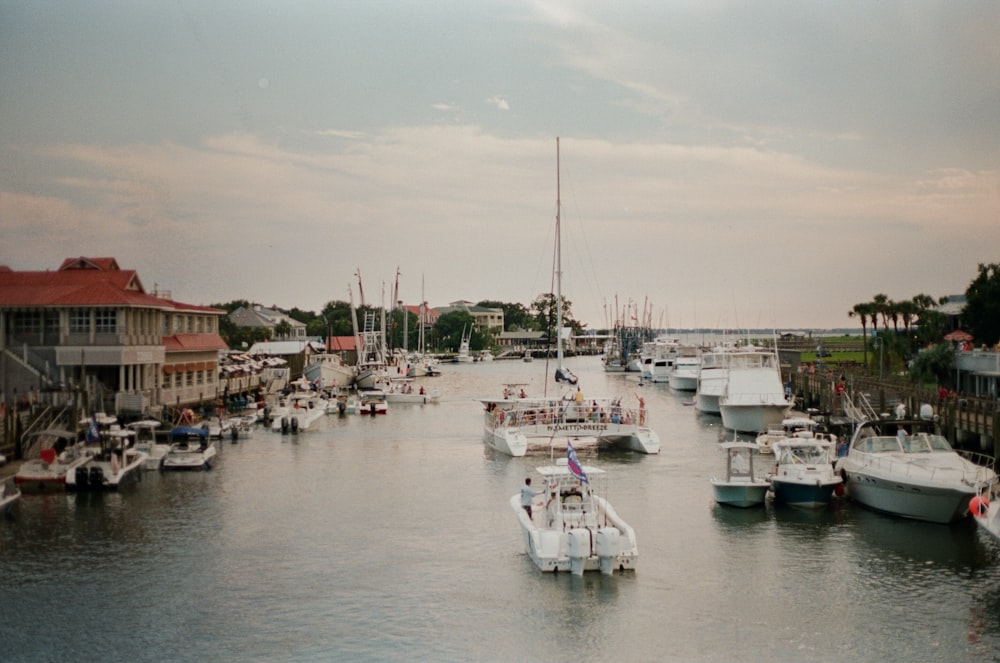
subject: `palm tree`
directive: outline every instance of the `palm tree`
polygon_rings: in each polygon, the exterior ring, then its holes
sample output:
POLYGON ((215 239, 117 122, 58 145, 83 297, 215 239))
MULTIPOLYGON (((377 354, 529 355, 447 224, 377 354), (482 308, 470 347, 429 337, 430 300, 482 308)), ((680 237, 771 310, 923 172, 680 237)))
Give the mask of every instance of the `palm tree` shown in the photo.
POLYGON ((887 330, 888 324, 888 312, 889 300, 887 295, 880 293, 874 296, 872 303, 874 310, 872 318, 873 318, 873 328, 877 330, 877 316, 882 315, 883 329, 887 330))
POLYGON ((864 363, 867 367, 867 324, 872 311, 871 304, 865 303, 857 303, 848 313, 849 317, 858 317, 860 321, 863 331, 863 343, 864 363))

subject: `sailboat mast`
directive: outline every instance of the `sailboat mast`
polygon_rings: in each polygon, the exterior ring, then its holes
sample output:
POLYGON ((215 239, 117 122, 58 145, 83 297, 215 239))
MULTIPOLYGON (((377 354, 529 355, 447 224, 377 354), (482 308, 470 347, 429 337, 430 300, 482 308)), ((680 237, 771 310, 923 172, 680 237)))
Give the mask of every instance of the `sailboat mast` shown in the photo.
POLYGON ((563 360, 562 337, 562 301, 561 280, 562 276, 561 261, 561 198, 560 165, 559 137, 556 138, 557 156, 557 185, 556 218, 556 265, 557 287, 556 307, 557 323, 557 369, 561 371, 563 360))

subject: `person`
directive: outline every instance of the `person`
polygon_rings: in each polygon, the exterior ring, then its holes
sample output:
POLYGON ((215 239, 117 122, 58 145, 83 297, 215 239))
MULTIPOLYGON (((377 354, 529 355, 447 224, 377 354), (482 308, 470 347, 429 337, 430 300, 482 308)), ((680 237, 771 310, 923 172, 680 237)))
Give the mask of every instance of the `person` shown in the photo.
POLYGON ((638 401, 639 409, 639 425, 644 427, 645 423, 646 417, 645 403, 644 398, 640 396, 636 393, 636 397, 638 401))
POLYGON ((845 436, 839 436, 836 447, 836 453, 837 457, 842 457, 846 455, 847 449, 847 445, 845 436))
POLYGON ((575 394, 574 399, 575 401, 578 405, 583 403, 584 398, 582 392, 578 386, 575 394))
POLYGON ((908 433, 903 425, 899 423, 897 432, 897 436, 900 440, 905 442, 905 440, 908 436, 908 433))
POLYGON ((527 477, 525 480, 525 484, 521 489, 521 505, 528 515, 530 520, 532 517, 532 501, 535 496, 544 494, 545 490, 536 490, 531 487, 531 478, 527 477))
POLYGON ((527 397, 526 393, 523 387, 520 390, 519 395, 520 399, 521 397, 522 399, 527 397))
POLYGON ((901 401, 896 404, 895 410, 895 414, 897 419, 901 419, 905 418, 906 414, 906 405, 901 401))

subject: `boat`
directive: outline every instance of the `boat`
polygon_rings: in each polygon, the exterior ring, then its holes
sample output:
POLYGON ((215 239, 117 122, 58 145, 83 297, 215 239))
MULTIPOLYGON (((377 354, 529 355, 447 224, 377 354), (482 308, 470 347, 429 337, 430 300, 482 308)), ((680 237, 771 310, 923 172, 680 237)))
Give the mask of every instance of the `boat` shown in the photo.
POLYGON ((218 450, 209 438, 207 428, 185 427, 176 427, 170 431, 168 438, 170 442, 170 451, 164 458, 160 469, 165 471, 192 470, 210 470, 218 450))
POLYGON ((356 376, 354 367, 346 364, 340 354, 330 353, 319 353, 312 356, 303 370, 303 377, 307 380, 318 385, 322 389, 347 387, 353 384, 356 376))
POLYGON ((993 459, 983 454, 954 450, 940 432, 934 419, 881 419, 864 422, 856 430, 845 455, 837 460, 836 469, 844 479, 847 495, 850 499, 879 512, 914 519, 946 524, 968 517, 969 500, 997 481, 993 459))
POLYGON ((969 510, 973 517, 979 529, 989 536, 996 545, 1000 545, 1000 507, 991 503, 989 491, 985 490, 981 493, 970 500, 969 510))
POLYGON ((135 431, 127 428, 123 429, 114 424, 110 429, 101 435, 100 444, 97 448, 88 448, 85 453, 91 455, 91 462, 67 473, 65 485, 68 491, 116 491, 126 484, 140 480, 139 476, 149 457, 147 453, 133 446, 135 431))
POLYGON ((720 445, 725 455, 725 478, 711 478, 715 501, 721 504, 745 508, 763 504, 771 484, 766 478, 757 476, 755 469, 755 452, 759 450, 756 443, 734 440, 720 445))
POLYGON ((128 423, 127 427, 135 432, 134 448, 147 453, 147 458, 142 468, 146 470, 159 470, 163 459, 169 451, 170 447, 169 443, 157 441, 156 430, 160 425, 160 421, 149 419, 128 423))
POLYGON ((668 380, 671 388, 677 391, 696 391, 701 362, 699 348, 694 346, 679 346, 676 351, 668 380))
POLYGON ((387 403, 417 404, 437 403, 440 397, 440 389, 436 388, 429 390, 422 385, 418 388, 414 389, 413 384, 413 380, 409 378, 394 378, 389 381, 388 387, 385 391, 385 398, 387 403))
POLYGON ((753 349, 734 352, 729 355, 726 384, 719 398, 719 407, 724 427, 732 431, 759 433, 784 419, 792 406, 785 394, 781 378, 778 356, 774 351, 753 349))
MULTIPOLYGON (((622 405, 620 397, 585 397, 580 387, 561 395, 529 397, 521 390, 518 396, 513 396, 514 391, 507 384, 501 397, 479 398, 484 407, 483 420, 484 442, 498 452, 515 457, 523 456, 531 450, 545 450, 568 447, 568 441, 575 438, 587 445, 614 445, 649 454, 660 453, 660 441, 658 435, 646 425, 645 407, 631 408, 622 405)), ((560 247, 560 208, 558 178, 558 142, 557 138, 557 181, 556 248, 560 247)), ((557 315, 557 355, 561 355, 562 329, 561 315, 557 315)), ((555 265, 557 292, 561 293, 561 270, 557 249, 555 265)), ((565 385, 567 378, 566 371, 560 376, 557 365, 556 382, 565 385)))
POLYGON ((315 428, 320 420, 326 415, 330 403, 319 392, 299 389, 288 394, 283 400, 282 407, 271 421, 271 430, 275 432, 287 433, 304 432, 315 428))
MULTIPOLYGON (((606 473, 597 467, 580 465, 571 446, 567 451, 567 458, 558 458, 555 464, 536 468, 544 483, 544 491, 532 497, 531 516, 522 505, 522 493, 513 494, 509 502, 517 516, 527 555, 542 572, 569 572, 577 576, 589 571, 599 571, 610 576, 615 571, 635 570, 638 560, 635 532, 617 513, 608 501, 595 490, 591 482, 596 480, 606 484, 606 473)), ((535 492, 529 488, 528 495, 535 492)))
POLYGON ((0 483, 0 516, 9 513, 14 506, 20 499, 22 495, 17 483, 10 477, 0 483))
POLYGON ((677 350, 680 345, 678 339, 664 338, 658 338, 652 342, 650 373, 650 380, 654 383, 669 383, 677 350))
POLYGON ((472 330, 470 328, 467 336, 465 326, 463 327, 462 335, 457 355, 456 354, 455 361, 459 363, 473 363, 474 358, 470 353, 470 343, 472 330))
POLYGON ((388 404, 385 390, 381 388, 374 388, 370 389, 359 389, 357 392, 358 403, 356 407, 356 412, 360 414, 374 415, 379 414, 387 414, 388 410, 388 404))
POLYGON ((803 508, 823 508, 831 502, 835 489, 842 484, 842 478, 835 473, 832 461, 832 443, 824 440, 789 438, 773 444, 776 464, 770 478, 773 495, 777 502, 803 508))
POLYGON ((76 441, 76 435, 72 432, 60 429, 46 429, 27 436, 26 448, 30 454, 37 444, 39 457, 24 461, 14 477, 15 482, 22 492, 33 493, 61 492, 65 491, 66 475, 91 462, 92 457, 85 454, 83 450, 84 445, 76 441))
POLYGON ((708 414, 720 414, 719 400, 727 384, 729 358, 733 350, 727 346, 719 346, 701 354, 699 366, 699 372, 696 387, 695 406, 698 411, 708 414))
MULTIPOLYGON (((356 317, 352 304, 352 319, 354 323, 356 334, 356 345, 360 349, 356 368, 355 381, 356 388, 363 389, 373 388, 386 377, 388 364, 385 340, 385 308, 381 308, 382 315, 380 328, 376 329, 375 311, 365 310, 364 326, 362 331, 357 331, 356 317)), ((362 307, 365 301, 362 294, 362 307)))
POLYGON ((533 358, 532 354, 530 350, 526 350, 523 356, 522 357, 522 361, 525 362, 532 362, 533 358))
POLYGON ((836 439, 831 433, 819 430, 820 423, 807 417, 798 416, 785 418, 779 424, 772 424, 763 432, 759 434, 756 439, 761 454, 773 454, 773 443, 789 438, 808 439, 816 439, 830 442, 836 445, 836 439))

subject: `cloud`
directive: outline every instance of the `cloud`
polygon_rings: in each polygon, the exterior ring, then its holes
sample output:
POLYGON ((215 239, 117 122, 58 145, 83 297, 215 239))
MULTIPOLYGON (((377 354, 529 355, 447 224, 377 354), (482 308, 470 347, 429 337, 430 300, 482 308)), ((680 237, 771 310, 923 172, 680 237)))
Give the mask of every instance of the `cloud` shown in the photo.
POLYGON ((486 102, 496 107, 497 109, 505 111, 510 110, 509 102, 504 98, 500 96, 492 96, 486 100, 486 102))

